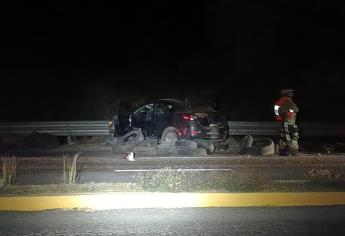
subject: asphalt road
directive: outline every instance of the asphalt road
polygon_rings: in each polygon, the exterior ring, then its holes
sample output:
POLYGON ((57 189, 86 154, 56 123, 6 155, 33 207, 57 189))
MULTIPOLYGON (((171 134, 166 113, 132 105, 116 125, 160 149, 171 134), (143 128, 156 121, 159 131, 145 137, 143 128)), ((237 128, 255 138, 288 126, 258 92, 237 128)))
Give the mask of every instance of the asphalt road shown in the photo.
POLYGON ((259 208, 196 208, 174 209, 140 209, 90 212, 78 211, 48 211, 31 213, 25 212, 0 212, 0 235, 275 235, 345 235, 345 206, 333 206, 328 207, 299 207, 259 208))

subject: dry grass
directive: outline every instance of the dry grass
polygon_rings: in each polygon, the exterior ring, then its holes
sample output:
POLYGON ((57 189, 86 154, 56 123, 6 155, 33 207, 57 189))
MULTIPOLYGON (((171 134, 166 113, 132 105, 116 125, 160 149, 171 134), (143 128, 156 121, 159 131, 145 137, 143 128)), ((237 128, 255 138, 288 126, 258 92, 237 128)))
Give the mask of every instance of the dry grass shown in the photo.
POLYGON ((138 183, 144 191, 163 192, 165 191, 170 192, 180 192, 184 191, 191 192, 212 192, 223 191, 227 192, 230 191, 239 192, 262 191, 266 191, 271 181, 258 173, 247 172, 243 173, 219 172, 187 173, 183 171, 170 168, 169 166, 156 172, 148 172, 138 175, 137 180, 138 183))
POLYGON ((173 169, 170 167, 166 167, 156 172, 152 172, 141 174, 138 175, 137 179, 139 186, 141 186, 145 191, 172 192, 176 192, 181 191, 181 189, 185 183, 186 178, 187 178, 185 174, 180 172, 177 170, 173 169))
POLYGON ((16 179, 17 173, 17 164, 16 159, 13 155, 12 157, 2 157, 2 177, 4 181, 4 185, 7 186, 12 186, 14 183, 16 179))
POLYGON ((305 177, 308 181, 313 182, 336 182, 345 181, 345 176, 344 171, 328 166, 325 165, 321 162, 316 168, 312 168, 308 169, 306 175, 305 173, 305 177))
POLYGON ((63 184, 71 184, 76 183, 80 176, 81 167, 82 165, 78 163, 80 153, 78 153, 73 156, 74 157, 69 157, 68 155, 64 155, 63 158, 63 175, 62 180, 63 184))

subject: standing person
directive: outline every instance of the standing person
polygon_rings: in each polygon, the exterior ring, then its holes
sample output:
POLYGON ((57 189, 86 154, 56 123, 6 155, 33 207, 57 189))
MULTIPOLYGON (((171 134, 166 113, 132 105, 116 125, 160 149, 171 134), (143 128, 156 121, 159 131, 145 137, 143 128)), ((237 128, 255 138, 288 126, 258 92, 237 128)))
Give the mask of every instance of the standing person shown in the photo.
POLYGON ((298 142, 298 128, 296 124, 296 117, 299 109, 292 99, 294 95, 294 90, 290 89, 281 90, 281 96, 276 102, 274 106, 274 110, 276 117, 276 121, 280 122, 281 126, 280 133, 279 147, 279 151, 280 155, 296 155, 299 149, 298 142))

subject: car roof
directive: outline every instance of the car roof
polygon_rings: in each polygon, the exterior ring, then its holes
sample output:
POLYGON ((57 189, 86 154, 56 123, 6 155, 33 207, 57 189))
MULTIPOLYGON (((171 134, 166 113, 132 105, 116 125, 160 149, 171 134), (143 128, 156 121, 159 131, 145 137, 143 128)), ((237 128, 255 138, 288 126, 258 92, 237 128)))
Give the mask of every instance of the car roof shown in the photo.
POLYGON ((217 112, 215 109, 209 106, 187 106, 185 103, 185 101, 177 99, 158 99, 157 101, 159 102, 166 103, 166 104, 174 106, 177 112, 186 112, 190 113, 201 112, 217 112))

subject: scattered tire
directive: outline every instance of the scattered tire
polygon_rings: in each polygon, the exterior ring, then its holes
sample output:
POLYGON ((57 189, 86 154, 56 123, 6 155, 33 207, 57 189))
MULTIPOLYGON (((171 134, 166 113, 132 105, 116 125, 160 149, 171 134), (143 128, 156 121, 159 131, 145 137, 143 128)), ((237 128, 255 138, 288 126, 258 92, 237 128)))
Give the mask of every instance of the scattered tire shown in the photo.
POLYGON ((174 143, 178 140, 178 136, 177 131, 174 127, 166 127, 163 131, 159 142, 160 144, 168 142, 169 143, 174 143))
POLYGON ((142 133, 141 129, 137 129, 139 130, 134 130, 127 133, 123 136, 114 141, 112 148, 113 153, 124 153, 133 151, 134 148, 142 142, 144 141, 144 136, 142 133))
POLYGON ((127 133, 123 136, 120 138, 120 142, 126 143, 133 142, 140 142, 144 140, 144 137, 142 133, 141 129, 137 129, 139 130, 134 130, 127 133))
POLYGON ((239 153, 241 150, 241 141, 238 140, 233 137, 229 136, 225 141, 220 143, 219 147, 220 151, 224 151, 228 152, 239 153))
POLYGON ((213 153, 215 150, 216 149, 214 143, 213 145, 213 140, 199 139, 195 139, 197 140, 193 140, 196 142, 198 147, 201 148, 202 148, 206 149, 208 153, 213 153))
POLYGON ((254 155, 260 155, 264 156, 269 155, 273 155, 275 152, 275 145, 272 139, 268 138, 255 138, 250 149, 250 153, 252 153, 254 155))
POLYGON ((259 155, 264 156, 269 155, 273 155, 275 152, 275 145, 272 139, 268 138, 262 138, 262 137, 254 139, 251 135, 246 135, 242 140, 241 145, 241 149, 240 154, 259 155))

